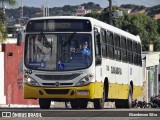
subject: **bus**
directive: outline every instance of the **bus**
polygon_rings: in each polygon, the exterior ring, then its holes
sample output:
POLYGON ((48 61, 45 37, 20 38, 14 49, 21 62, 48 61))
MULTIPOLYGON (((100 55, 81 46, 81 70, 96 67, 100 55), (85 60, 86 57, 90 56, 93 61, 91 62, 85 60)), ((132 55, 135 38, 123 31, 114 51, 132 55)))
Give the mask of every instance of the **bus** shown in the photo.
MULTIPOLYGON (((87 108, 88 102, 93 102, 94 109, 104 109, 104 102, 110 101, 115 102, 116 108, 130 108, 132 99, 140 97, 142 94, 142 88, 143 84, 142 77, 141 43, 140 37, 131 34, 113 26, 90 17, 68 16, 56 16, 52 17, 47 17, 31 18, 26 25, 24 32, 24 65, 23 69, 24 73, 24 99, 35 99, 39 100, 39 105, 41 109, 50 109, 51 101, 70 102, 72 108, 87 108)), ((20 44, 21 37, 16 41, 20 44)))

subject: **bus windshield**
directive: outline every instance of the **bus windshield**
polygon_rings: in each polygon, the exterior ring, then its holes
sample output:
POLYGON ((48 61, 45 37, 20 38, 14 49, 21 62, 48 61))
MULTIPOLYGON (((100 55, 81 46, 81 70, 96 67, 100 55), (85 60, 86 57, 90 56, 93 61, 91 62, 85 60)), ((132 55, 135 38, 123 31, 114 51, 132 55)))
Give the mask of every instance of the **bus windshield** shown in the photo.
POLYGON ((25 49, 25 53, 24 58, 25 66, 30 69, 39 70, 59 71, 72 70, 83 69, 88 68, 91 64, 92 61, 91 34, 77 33, 61 33, 47 34, 41 33, 39 34, 30 34, 26 35, 25 49))

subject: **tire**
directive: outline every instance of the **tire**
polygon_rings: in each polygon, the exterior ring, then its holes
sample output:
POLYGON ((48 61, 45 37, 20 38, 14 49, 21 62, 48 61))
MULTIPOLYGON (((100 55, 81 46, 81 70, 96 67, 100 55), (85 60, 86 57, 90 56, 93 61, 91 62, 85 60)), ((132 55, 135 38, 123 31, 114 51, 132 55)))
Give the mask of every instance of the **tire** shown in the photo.
POLYGON ((82 109, 86 109, 88 105, 88 100, 82 99, 80 100, 79 101, 79 107, 82 109))
POLYGON ((118 100, 114 102, 116 103, 115 104, 116 108, 123 108, 124 107, 123 102, 123 100, 118 100))
POLYGON ((124 100, 124 108, 132 108, 132 87, 130 85, 129 89, 128 98, 127 100, 124 100))
POLYGON ((65 101, 65 107, 67 108, 71 108, 71 104, 68 100, 66 103, 65 101))
POLYGON ((105 98, 105 92, 103 87, 103 93, 102 98, 94 99, 93 104, 94 102, 94 109, 103 109, 104 108, 105 98))
POLYGON ((49 109, 51 104, 51 100, 47 99, 40 98, 39 101, 39 105, 41 109, 49 109))
POLYGON ((73 100, 71 100, 70 103, 72 108, 75 109, 79 108, 79 103, 77 99, 73 100))

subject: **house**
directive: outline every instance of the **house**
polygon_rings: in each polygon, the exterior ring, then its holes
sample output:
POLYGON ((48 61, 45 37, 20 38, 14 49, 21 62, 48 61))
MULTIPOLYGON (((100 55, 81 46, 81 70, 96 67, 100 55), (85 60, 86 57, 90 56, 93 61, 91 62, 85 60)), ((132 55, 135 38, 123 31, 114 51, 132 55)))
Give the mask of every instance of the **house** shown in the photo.
POLYGON ((75 12, 74 16, 86 16, 84 15, 91 12, 91 10, 87 10, 83 7, 85 6, 78 6, 76 10, 76 14, 75 12))

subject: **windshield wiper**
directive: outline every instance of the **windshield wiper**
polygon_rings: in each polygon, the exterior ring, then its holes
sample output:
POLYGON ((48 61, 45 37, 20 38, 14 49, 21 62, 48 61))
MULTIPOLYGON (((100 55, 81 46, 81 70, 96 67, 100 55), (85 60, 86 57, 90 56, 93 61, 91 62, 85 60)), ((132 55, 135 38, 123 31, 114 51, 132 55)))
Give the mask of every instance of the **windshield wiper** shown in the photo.
POLYGON ((47 39, 44 34, 44 33, 41 32, 40 35, 44 38, 43 41, 43 45, 48 48, 51 48, 52 47, 51 44, 47 39))

